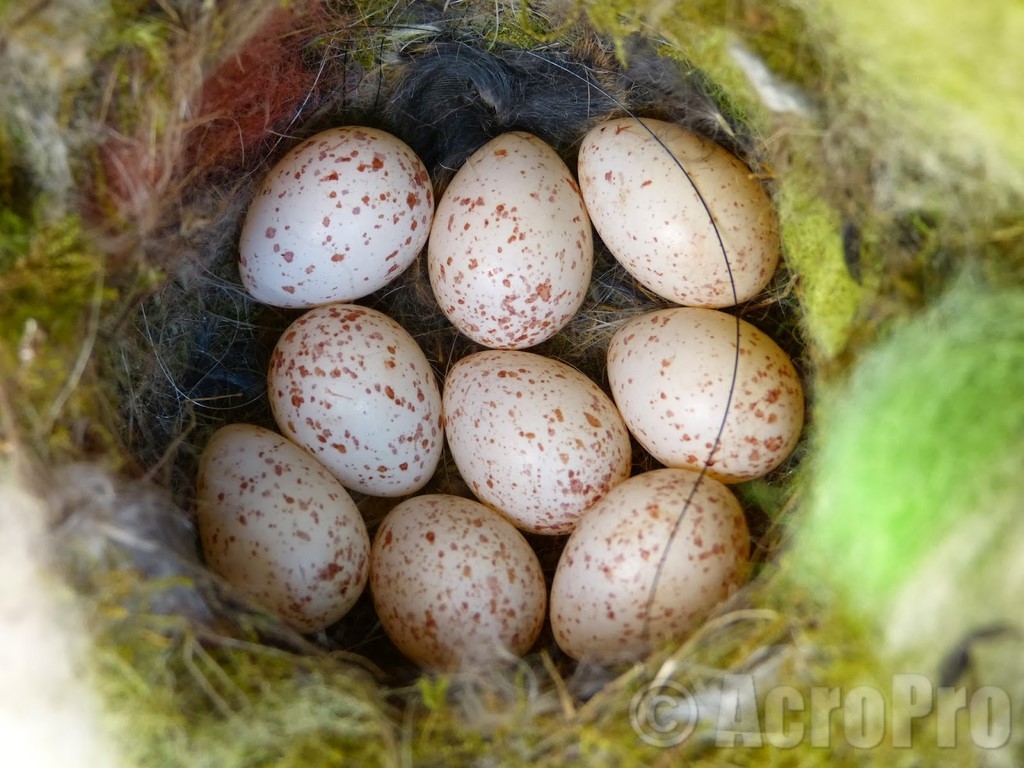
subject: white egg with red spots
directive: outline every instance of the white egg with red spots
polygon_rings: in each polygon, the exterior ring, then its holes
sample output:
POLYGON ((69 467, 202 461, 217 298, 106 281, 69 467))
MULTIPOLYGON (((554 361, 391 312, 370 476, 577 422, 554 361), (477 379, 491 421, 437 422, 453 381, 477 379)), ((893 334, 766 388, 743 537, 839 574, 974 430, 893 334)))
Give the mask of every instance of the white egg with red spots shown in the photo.
POLYGON ((747 581, 750 540, 742 507, 726 486, 711 478, 689 470, 663 469, 636 475, 613 489, 582 517, 560 557, 550 595, 550 622, 558 646, 573 658, 604 663, 641 660, 661 644, 687 636, 718 604, 747 581))
POLYGON ((479 343, 492 348, 519 349, 532 346, 554 335, 574 316, 586 296, 593 266, 593 245, 591 225, 576 182, 556 151, 536 137, 520 131, 499 135, 472 155, 455 175, 439 201, 428 245, 429 279, 442 313, 463 333, 479 343))
POLYGON ((299 631, 308 632, 325 628, 347 614, 368 582, 371 543, 361 514, 344 488, 313 458, 280 435, 255 425, 234 424, 219 429, 207 443, 200 461, 197 486, 197 519, 204 555, 210 568, 247 596, 276 612, 299 631))
POLYGON ((580 187, 596 230, 610 251, 634 277, 658 295, 679 304, 706 307, 725 307, 748 300, 763 289, 776 269, 781 249, 777 218, 763 185, 743 162, 720 146, 696 136, 680 126, 659 120, 614 119, 594 127, 581 142, 578 163, 580 187))
POLYGON ((385 632, 403 654, 424 667, 447 670, 468 667, 527 652, 538 637, 544 622, 547 601, 545 580, 538 559, 523 535, 495 511, 471 499, 445 495, 423 495, 403 501, 386 516, 376 533, 372 547, 370 587, 376 611, 385 632))
POLYGON ((242 283, 250 294, 260 302, 281 307, 310 307, 332 302, 344 302, 363 297, 390 283, 411 265, 427 240, 433 213, 433 193, 426 167, 409 147, 394 136, 376 129, 354 125, 327 129, 296 146, 271 169, 248 209, 239 244, 239 266, 242 283))
POLYGON ((706 470, 724 482, 739 482, 763 476, 781 464, 797 445, 804 419, 804 397, 798 373, 789 357, 770 337, 746 321, 717 310, 681 307, 658 310, 628 320, 614 335, 608 347, 607 368, 611 393, 631 433, 656 459, 667 466, 706 470))
POLYGON ((426 484, 435 470, 443 448, 443 435, 440 392, 429 362, 413 338, 399 324, 379 311, 357 305, 333 304, 309 310, 284 331, 273 352, 268 377, 269 398, 273 415, 282 433, 316 457, 345 487, 375 496, 390 497, 412 493, 426 484))
POLYGON ((581 372, 560 361, 523 351, 488 350, 464 357, 453 366, 445 380, 443 400, 446 438, 460 474, 480 500, 501 512, 520 529, 534 533, 565 534, 572 530, 581 514, 612 487, 628 477, 631 461, 629 432, 610 398, 581 372))

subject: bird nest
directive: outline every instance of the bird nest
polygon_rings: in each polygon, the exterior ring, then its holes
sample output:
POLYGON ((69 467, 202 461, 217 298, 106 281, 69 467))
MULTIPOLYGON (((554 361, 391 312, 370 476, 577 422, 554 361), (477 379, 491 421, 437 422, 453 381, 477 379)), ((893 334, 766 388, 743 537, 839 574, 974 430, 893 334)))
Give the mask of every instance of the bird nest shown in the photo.
MULTIPOLYGON (((0 403, 9 467, 42 501, 49 566, 71 589, 60 595, 89 639, 85 676, 103 704, 98 722, 127 764, 248 766, 326 764, 648 764, 680 761, 744 764, 856 762, 856 748, 828 736, 843 726, 828 718, 809 749, 770 755, 743 738, 721 741, 720 704, 734 675, 752 681, 732 693, 759 708, 756 687, 870 678, 877 671, 868 631, 792 580, 778 562, 789 522, 802 502, 816 433, 815 396, 838 381, 885 324, 928 302, 983 232, 1002 232, 999 199, 987 218, 907 193, 924 160, 881 138, 890 123, 872 116, 872 97, 822 20, 795 4, 543 4, 367 0, 361 2, 52 4, 21 13, 4 7, 9 113, 0 128, 0 285, 5 354, 0 403), (790 458, 768 476, 736 486, 753 537, 754 578, 691 634, 626 667, 574 661, 561 653, 547 630, 526 657, 463 672, 429 673, 414 666, 390 644, 366 594, 343 620, 307 636, 238 593, 204 567, 195 530, 196 471, 209 435, 226 423, 273 426, 265 377, 274 343, 300 312, 258 304, 240 285, 237 263, 241 222, 269 167, 303 139, 338 124, 379 127, 405 140, 422 158, 439 193, 473 150, 500 133, 519 129, 541 137, 572 165, 582 135, 601 120, 621 116, 672 121, 736 154, 764 184, 779 215, 784 261, 762 294, 728 311, 767 332, 795 362, 811 403, 805 437, 790 458), (684 739, 644 720, 645 695, 691 691, 701 711, 684 739)), ((573 321, 534 351, 568 362, 606 388, 605 353, 612 334, 631 317, 669 304, 636 281, 600 244, 588 295, 573 321)), ((439 378, 478 346, 454 329, 436 305, 422 257, 396 281, 358 302, 389 314, 413 335, 439 378)), ((447 453, 426 490, 471 496, 447 453)), ((565 537, 529 536, 549 580, 565 537)), ((371 534, 395 501, 354 494, 371 534)), ((636 444, 633 472, 658 465, 636 444)), ((988 239, 985 248, 1006 250, 1008 240, 988 239)), ((952 156, 959 168, 976 160, 952 156)))

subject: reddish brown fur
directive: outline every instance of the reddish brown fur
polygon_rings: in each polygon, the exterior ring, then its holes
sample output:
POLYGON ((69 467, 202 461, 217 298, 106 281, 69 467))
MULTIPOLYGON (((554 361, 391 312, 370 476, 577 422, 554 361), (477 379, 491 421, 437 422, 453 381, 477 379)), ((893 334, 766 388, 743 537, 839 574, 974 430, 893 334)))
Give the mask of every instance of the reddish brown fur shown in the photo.
MULTIPOLYGON (((216 172, 237 173, 246 166, 260 162, 276 132, 286 131, 307 99, 315 100, 317 72, 304 68, 296 38, 314 35, 328 23, 321 3, 305 0, 271 12, 255 33, 242 40, 227 39, 199 83, 194 84, 186 77, 169 76, 168 85, 174 92, 155 100, 157 105, 190 104, 189 113, 179 121, 153 128, 167 117, 149 111, 144 93, 138 94, 144 105, 133 129, 123 127, 116 106, 105 117, 114 135, 99 148, 103 174, 86 205, 99 220, 132 222, 137 238, 160 228, 170 201, 195 184, 209 183, 216 172)), ((168 55, 171 67, 187 72, 195 65, 196 53, 185 25, 168 55)))
POLYGON ((199 98, 198 114, 203 123, 189 134, 185 154, 189 161, 188 167, 213 169, 222 166, 236 166, 259 158, 262 146, 278 132, 285 131, 307 100, 316 102, 317 72, 304 66, 294 37, 310 30, 323 28, 325 12, 320 4, 306 2, 292 4, 273 13, 263 27, 232 56, 225 60, 204 81, 199 98))

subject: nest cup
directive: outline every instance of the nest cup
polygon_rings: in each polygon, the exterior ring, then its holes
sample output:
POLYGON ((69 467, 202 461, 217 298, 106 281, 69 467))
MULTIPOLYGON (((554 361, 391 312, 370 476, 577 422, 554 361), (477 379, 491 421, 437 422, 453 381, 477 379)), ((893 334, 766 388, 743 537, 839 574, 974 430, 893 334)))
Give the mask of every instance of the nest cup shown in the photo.
MULTIPOLYGON (((643 663, 626 666, 573 661, 559 652, 547 627, 526 657, 448 674, 426 674, 395 650, 376 619, 368 591, 340 622, 307 637, 228 587, 203 565, 194 525, 196 471, 201 451, 218 426, 240 422, 275 428, 265 392, 270 353, 282 331, 302 312, 261 306, 243 291, 237 271, 238 237, 247 208, 271 165, 304 139, 334 125, 365 125, 383 129, 407 142, 426 163, 438 196, 471 152, 502 132, 521 130, 540 136, 572 167, 585 131, 612 117, 667 119, 729 150, 747 165, 783 211, 784 262, 763 294, 728 311, 764 330, 794 361, 807 387, 843 370, 884 321, 923 301, 946 274, 936 244, 946 231, 905 211, 875 216, 856 169, 864 146, 835 124, 808 141, 809 103, 799 89, 775 82, 759 96, 776 104, 760 112, 736 81, 718 80, 695 63, 714 60, 693 36, 688 50, 672 45, 689 23, 701 28, 709 9, 643 17, 617 7, 419 2, 394 4, 298 2, 285 5, 110 10, 114 34, 89 51, 107 86, 99 93, 82 85, 65 151, 82 155, 67 179, 31 158, 0 179, 0 192, 28 189, 41 200, 61 203, 50 216, 12 204, 13 221, 30 220, 48 245, 31 246, 86 319, 81 327, 47 324, 48 344, 66 342, 75 388, 45 374, 15 381, 27 406, 1 411, 50 516, 49 548, 76 596, 68 602, 91 639, 86 675, 103 703, 99 729, 127 764, 305 765, 310 764, 646 764, 659 759, 696 759, 721 746, 711 732, 725 673, 741 672, 760 682, 805 682, 823 668, 853 681, 873 671, 870 632, 841 614, 820 622, 818 597, 780 577, 775 566, 785 519, 801 497, 809 441, 766 478, 735 486, 751 528, 756 577, 690 636, 654 650, 643 663), (708 714, 677 742, 643 726, 643 694, 678 690, 695 693, 708 714), (825 175, 836 188, 807 173, 807 151, 822 167, 839 146, 853 149, 825 175), (861 289, 855 277, 870 284, 874 302, 853 321, 861 289), (877 257, 879 239, 895 234, 892 255, 877 257)), ((582 309, 560 333, 531 350, 570 363, 608 390, 604 353, 615 330, 632 317, 669 304, 646 290, 597 242, 593 280, 582 309)), ((435 304, 422 255, 396 282, 357 302, 382 311, 413 334, 440 382, 454 363, 481 348, 455 330, 435 304)), ((784 26, 804 17, 787 8, 754 10, 729 21, 751 39, 778 33, 783 51, 796 49, 784 26)), ((796 72, 807 89, 841 79, 810 44, 796 72)), ((424 492, 471 494, 448 453, 424 492)), ((17 315, 16 351, 26 371, 44 345, 39 330, 17 315)), ((565 537, 528 536, 550 583, 565 537)), ((396 500, 353 495, 372 533, 396 500)), ((656 467, 656 461, 634 442, 633 473, 656 467)), ((736 741, 725 745, 731 760, 759 758, 736 741)), ((729 55, 748 64, 759 56, 741 45, 729 55)), ((26 282, 28 302, 47 304, 26 282)), ((736 694, 756 703, 754 687, 736 694)))
MULTIPOLYGON (((244 133, 245 120, 211 119, 186 146, 194 179, 176 203, 186 220, 216 197, 219 205, 188 233, 179 221, 177 243, 188 242, 189 258, 176 260, 177 275, 143 300, 129 322, 137 334, 127 358, 143 364, 144 377, 128 381, 131 394, 123 403, 130 447, 139 464, 169 490, 185 516, 193 509, 197 458, 213 430, 226 423, 245 422, 275 428, 266 397, 266 374, 270 352, 282 330, 302 312, 261 306, 242 290, 237 275, 237 238, 245 211, 271 165, 301 140, 334 125, 365 125, 383 129, 405 141, 427 164, 437 195, 470 154, 492 138, 509 131, 527 131, 548 142, 573 169, 581 137, 593 126, 613 117, 654 118, 675 122, 738 155, 767 186, 771 183, 760 140, 742 118, 733 113, 704 74, 660 55, 652 42, 637 34, 619 42, 627 48, 619 58, 611 41, 580 22, 568 28, 567 42, 542 42, 535 37, 486 39, 473 16, 424 6, 409 10, 421 15, 417 22, 374 23, 341 14, 334 29, 283 30, 272 19, 269 34, 280 34, 278 56, 301 56, 304 80, 296 75, 295 109, 251 136, 244 133)), ((598 242, 593 280, 584 305, 566 328, 531 351, 571 363, 606 389, 605 356, 609 337, 626 319, 669 303, 645 290, 598 242)), ((397 281, 358 302, 392 316, 416 338, 440 381, 455 362, 481 347, 460 334, 441 314, 427 281, 424 254, 397 281)), ((376 667, 378 681, 385 686, 407 685, 422 674, 393 648, 375 618, 368 593, 339 623, 305 640, 325 650, 357 654, 376 667)), ((771 286, 754 300, 730 310, 768 331, 798 362, 802 357, 792 297, 786 298, 787 275, 781 267, 771 286)), ((213 92, 203 109, 233 114, 259 91, 258 75, 276 73, 282 62, 249 61, 243 41, 244 68, 229 61, 202 85, 213 92), (233 77, 252 86, 242 94, 232 86, 233 77)), ((441 467, 424 491, 471 496, 446 452, 441 467)), ((558 651, 546 629, 527 667, 537 667, 536 652, 545 651, 560 676, 572 681, 578 667, 558 651)), ((565 537, 530 536, 550 580, 565 537)), ((757 558, 772 548, 768 515, 751 496, 747 512, 756 535, 766 538, 757 558)), ((395 501, 354 495, 371 531, 395 501)), ((634 472, 658 466, 638 444, 634 444, 634 472)), ((269 616, 273 629, 257 633, 261 643, 292 634, 269 616)), ((779 487, 793 469, 795 458, 764 484, 779 487)), ((589 688, 588 671, 571 685, 589 688)))
MULTIPOLYGON (((247 422, 276 429, 265 392, 270 351, 283 329, 303 311, 276 309, 256 303, 240 286, 237 270, 237 236, 248 205, 271 165, 301 140, 334 125, 369 125, 404 139, 428 166, 437 195, 470 154, 492 138, 509 131, 527 131, 549 143, 572 169, 583 134, 602 121, 617 117, 668 119, 735 153, 770 185, 760 144, 746 124, 716 99, 712 85, 703 74, 663 58, 643 36, 629 37, 625 64, 614 56, 611 43, 583 25, 575 26, 571 43, 519 45, 481 37, 470 18, 436 11, 416 27, 392 26, 368 27, 340 73, 313 58, 312 50, 339 43, 330 31, 296 35, 310 74, 316 66, 315 89, 301 95, 312 102, 322 89, 327 95, 287 116, 287 133, 251 136, 256 149, 220 154, 216 167, 206 171, 202 147, 221 142, 219 121, 212 121, 196 144, 196 173, 213 178, 181 196, 186 214, 218 194, 222 207, 188 238, 195 255, 180 263, 177 279, 165 283, 139 305, 132 324, 142 334, 128 358, 147 361, 144 379, 131 382, 132 396, 124 402, 132 451, 143 467, 160 479, 186 513, 193 509, 197 459, 213 430, 226 423, 247 422)), ((609 337, 630 317, 670 304, 647 291, 598 242, 593 280, 583 307, 565 329, 530 351, 571 363, 607 390, 605 359, 609 337)), ((423 254, 398 280, 357 302, 384 312, 411 333, 426 354, 440 382, 455 361, 482 348, 458 332, 443 316, 431 292, 423 254)), ((324 648, 360 654, 375 664, 389 684, 409 683, 419 674, 391 645, 377 623, 367 594, 347 617, 311 639, 324 648)), ((730 310, 770 332, 796 361, 802 358, 792 297, 786 298, 787 274, 780 268, 771 286, 754 300, 730 310)), ((424 491, 472 496, 446 450, 442 465, 424 491)), ((565 537, 530 537, 550 579, 565 537)), ((395 501, 354 494, 371 531, 395 501)), ((767 534, 769 516, 754 500, 747 511, 756 535, 767 534)), ((574 671, 545 634, 535 650, 547 649, 567 676, 574 671)), ((634 472, 659 466, 634 440, 634 472)), ((764 483, 778 487, 791 472, 795 458, 764 483)), ((769 536, 759 550, 761 558, 773 547, 769 536)), ((229 75, 251 78, 249 70, 229 75)))

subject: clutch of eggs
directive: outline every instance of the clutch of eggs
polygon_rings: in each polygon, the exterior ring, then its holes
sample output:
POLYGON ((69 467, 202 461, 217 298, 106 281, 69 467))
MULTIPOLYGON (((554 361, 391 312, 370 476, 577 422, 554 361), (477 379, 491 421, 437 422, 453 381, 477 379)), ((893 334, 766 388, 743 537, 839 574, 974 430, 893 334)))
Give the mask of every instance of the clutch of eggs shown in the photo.
POLYGON ((445 436, 460 473, 479 501, 440 495, 410 497, 393 509, 379 528, 369 558, 372 597, 383 627, 402 652, 422 666, 447 669, 529 649, 539 634, 548 602, 537 558, 520 532, 570 534, 551 591, 551 622, 557 643, 573 658, 604 661, 637 660, 658 642, 683 635, 744 580, 750 542, 740 504, 723 484, 763 476, 790 454, 802 427, 803 399, 795 369, 781 349, 752 325, 714 309, 750 299, 769 281, 779 256, 778 227, 767 195, 748 169, 728 152, 665 122, 625 120, 603 122, 585 136, 579 153, 579 185, 555 151, 530 133, 501 134, 473 154, 452 180, 434 211, 431 184, 421 163, 404 143, 377 130, 355 127, 333 128, 298 145, 272 169, 246 217, 238 260, 244 286, 259 300, 279 306, 312 308, 283 333, 274 351, 268 377, 272 412, 284 437, 242 426, 211 441, 201 472, 200 519, 207 559, 215 567, 277 610, 301 629, 319 628, 346 611, 366 581, 366 559, 353 543, 343 594, 296 601, 295 551, 326 558, 314 535, 283 545, 253 540, 249 520, 273 520, 276 532, 297 514, 280 503, 304 497, 278 487, 301 468, 303 488, 338 501, 333 530, 355 513, 344 487, 377 496, 405 497, 422 489, 437 468, 445 436), (593 262, 592 223, 611 252, 633 276, 658 295, 689 307, 659 310, 628 320, 611 339, 607 361, 611 398, 581 373, 560 361, 521 351, 555 335, 579 310, 588 292, 593 262), (491 350, 468 355, 449 369, 442 396, 427 360, 411 336, 390 317, 350 302, 384 286, 409 266, 426 243, 430 285, 443 312, 460 332, 491 350), (261 457, 288 450, 289 462, 274 464, 274 478, 228 463, 248 440, 261 457), (630 476, 630 434, 668 469, 630 476), (255 558, 248 567, 238 554, 248 545, 255 558))

